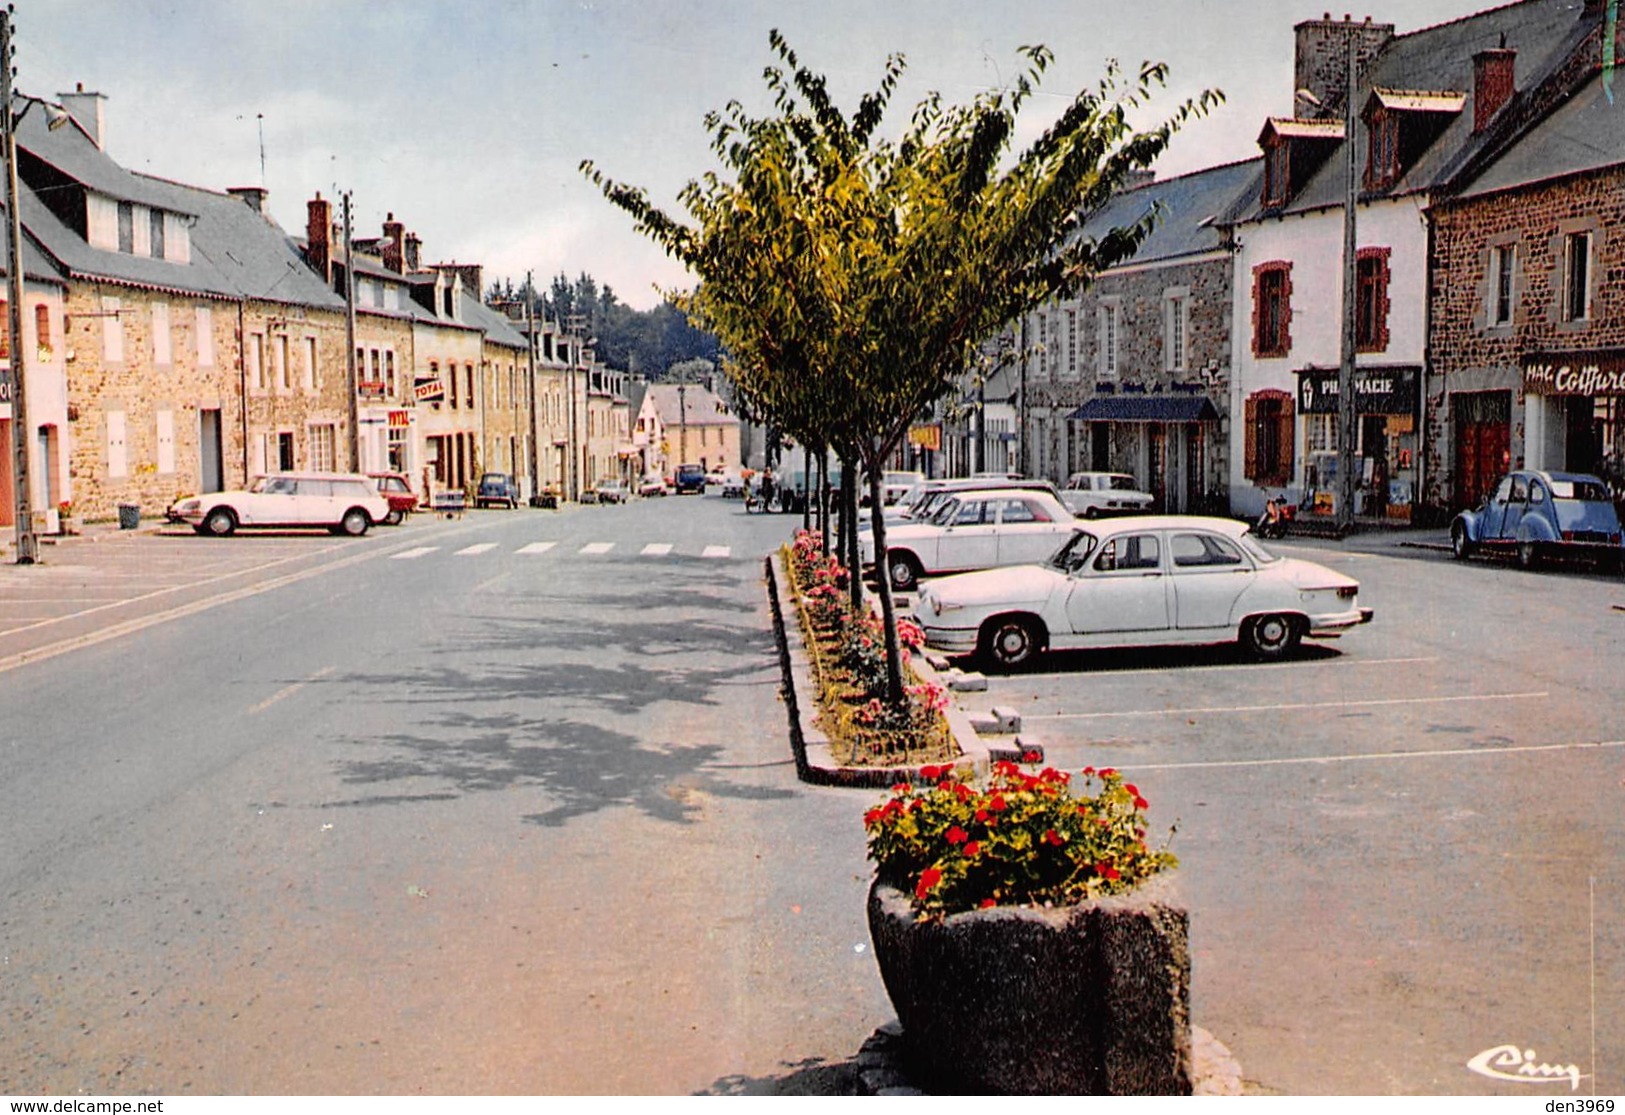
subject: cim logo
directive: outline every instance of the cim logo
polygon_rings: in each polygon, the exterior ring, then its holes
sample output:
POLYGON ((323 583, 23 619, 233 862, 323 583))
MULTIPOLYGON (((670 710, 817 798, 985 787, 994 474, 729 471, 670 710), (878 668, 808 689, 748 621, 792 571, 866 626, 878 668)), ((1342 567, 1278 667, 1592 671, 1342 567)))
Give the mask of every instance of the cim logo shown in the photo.
POLYGON ((1535 1051, 1511 1044, 1503 1044, 1483 1051, 1465 1063, 1469 1070, 1492 1079, 1528 1084, 1542 1084, 1569 1081, 1572 1090, 1578 1090, 1580 1080, 1584 1078, 1576 1064, 1554 1065, 1539 1061, 1535 1051))

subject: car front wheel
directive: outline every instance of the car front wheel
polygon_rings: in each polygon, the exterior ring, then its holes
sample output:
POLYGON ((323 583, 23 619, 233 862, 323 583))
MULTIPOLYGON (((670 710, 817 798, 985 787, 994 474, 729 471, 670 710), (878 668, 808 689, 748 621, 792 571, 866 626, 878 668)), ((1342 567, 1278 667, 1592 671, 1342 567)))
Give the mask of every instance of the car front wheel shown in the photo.
POLYGON ((1465 560, 1470 557, 1473 548, 1464 525, 1458 523, 1453 526, 1451 534, 1451 547, 1453 555, 1457 560, 1465 560))
POLYGON ((982 627, 979 643, 980 656, 989 666, 1005 670, 1015 669, 1031 662, 1043 647, 1042 636, 1037 624, 1032 619, 1016 616, 994 618, 982 627))
POLYGON ((400 524, 404 519, 404 512, 397 508, 392 508, 387 514, 383 521, 385 525, 396 526, 400 524))
POLYGON ((215 537, 226 537, 231 535, 236 528, 237 523, 234 513, 226 508, 216 508, 209 513, 203 524, 204 532, 215 537))
POLYGON ((1241 633, 1241 641, 1252 654, 1262 660, 1277 660, 1291 653, 1298 645, 1303 634, 1300 620, 1284 614, 1271 614, 1252 618, 1244 624, 1241 633))
POLYGON ((352 508, 346 512, 341 521, 340 528, 344 534, 354 537, 364 535, 372 524, 367 512, 359 508, 352 508))
POLYGON ((899 592, 912 592, 918 585, 919 579, 923 571, 917 558, 912 554, 905 552, 888 554, 887 560, 888 572, 893 590, 899 592))

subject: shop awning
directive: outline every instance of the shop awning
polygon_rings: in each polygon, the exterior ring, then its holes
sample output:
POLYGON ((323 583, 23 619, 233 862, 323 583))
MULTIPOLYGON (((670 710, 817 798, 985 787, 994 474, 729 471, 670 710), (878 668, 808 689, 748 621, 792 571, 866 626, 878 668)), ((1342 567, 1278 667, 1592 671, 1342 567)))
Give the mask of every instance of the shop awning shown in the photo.
POLYGON ((1128 394, 1111 396, 1099 396, 1089 400, 1068 416, 1069 420, 1084 422, 1140 422, 1175 423, 1216 421, 1219 415, 1208 397, 1197 395, 1166 395, 1128 394))

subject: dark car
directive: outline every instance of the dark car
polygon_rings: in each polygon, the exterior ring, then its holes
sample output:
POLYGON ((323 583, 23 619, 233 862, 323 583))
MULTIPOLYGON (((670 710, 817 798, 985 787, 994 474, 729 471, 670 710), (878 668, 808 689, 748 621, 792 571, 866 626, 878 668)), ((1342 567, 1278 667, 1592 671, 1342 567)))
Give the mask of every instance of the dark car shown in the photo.
POLYGON ((1595 475, 1522 469, 1502 476, 1480 507, 1458 513, 1451 527, 1452 550, 1457 559, 1465 559, 1479 549, 1515 554, 1521 567, 1531 569, 1545 558, 1561 556, 1583 557, 1617 566, 1621 557, 1621 524, 1607 485, 1595 475))
POLYGON ((679 495, 688 493, 703 494, 706 484, 706 476, 703 466, 698 464, 679 464, 675 472, 673 488, 674 492, 679 495))
POLYGON ((389 503, 389 512, 383 521, 387 525, 398 525, 418 507, 418 499, 405 476, 398 473, 368 473, 369 479, 373 480, 379 491, 389 503))
POLYGON ((517 507, 519 498, 519 489, 514 477, 509 474, 487 472, 482 475, 477 491, 475 502, 477 508, 502 505, 511 509, 517 507))

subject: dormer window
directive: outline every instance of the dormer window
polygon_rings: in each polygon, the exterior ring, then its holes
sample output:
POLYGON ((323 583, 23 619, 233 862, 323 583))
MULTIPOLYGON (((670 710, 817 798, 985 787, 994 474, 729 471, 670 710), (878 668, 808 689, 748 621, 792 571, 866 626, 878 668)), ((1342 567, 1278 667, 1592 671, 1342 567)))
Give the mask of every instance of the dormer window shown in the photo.
POLYGON ((1282 205, 1290 198, 1290 141, 1278 137, 1277 142, 1265 149, 1265 181, 1263 193, 1263 205, 1270 207, 1282 205))
POLYGON ((1369 126, 1369 137, 1370 145, 1365 185, 1367 189, 1380 190, 1389 188, 1398 177, 1401 169, 1399 157, 1399 119, 1395 114, 1384 111, 1374 114, 1369 126))
POLYGON ((1343 125, 1337 121, 1270 118, 1257 140, 1265 156, 1264 182, 1260 201, 1264 208, 1278 208, 1287 204, 1322 165, 1343 139, 1343 125))
POLYGON ((1365 182, 1366 190, 1378 191, 1390 189, 1463 110, 1466 95, 1453 92, 1405 91, 1373 88, 1363 114, 1368 133, 1369 146, 1365 182))

